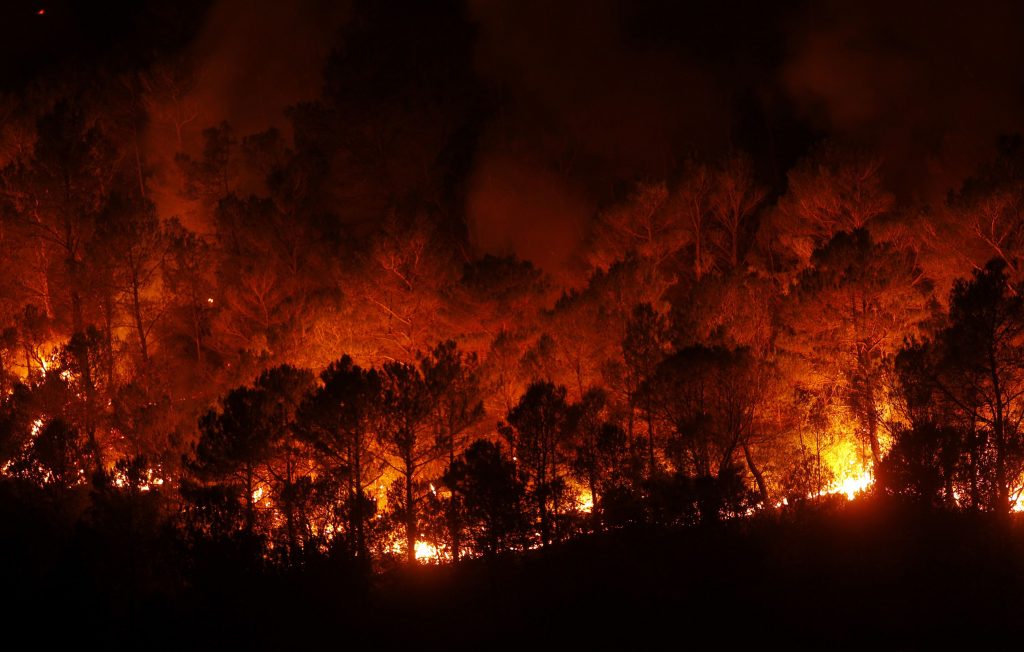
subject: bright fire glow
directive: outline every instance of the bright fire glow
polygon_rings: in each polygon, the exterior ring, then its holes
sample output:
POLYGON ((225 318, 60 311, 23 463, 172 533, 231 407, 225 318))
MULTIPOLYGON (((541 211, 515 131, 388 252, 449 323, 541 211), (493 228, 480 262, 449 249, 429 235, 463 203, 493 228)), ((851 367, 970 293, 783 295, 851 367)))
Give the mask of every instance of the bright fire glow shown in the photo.
POLYGON ((874 482, 873 475, 870 470, 866 470, 853 475, 848 475, 836 480, 830 487, 823 492, 823 495, 844 494, 848 500, 853 500, 858 494, 863 492, 869 488, 874 482))
MULTIPOLYGON (((440 563, 444 557, 442 551, 432 544, 422 540, 417 540, 414 546, 414 555, 417 562, 426 563, 440 563)), ((389 549, 393 554, 401 558, 405 557, 406 549, 404 538, 395 535, 390 542, 389 549)))
MULTIPOLYGON (((142 492, 147 492, 164 484, 164 480, 156 469, 151 468, 147 468, 140 479, 140 483, 137 488, 142 492)), ((117 487, 122 489, 129 486, 131 482, 130 478, 120 469, 113 470, 113 484, 117 487)))
MULTIPOLYGON (((830 437, 821 452, 820 462, 828 469, 832 481, 815 493, 811 493, 809 497, 843 494, 850 501, 874 485, 874 478, 871 461, 866 458, 865 443, 858 439, 855 423, 843 411, 833 414, 829 424, 830 437)), ((890 442, 884 432, 879 435, 883 452, 889 448, 890 442)), ((883 414, 888 414, 888 405, 882 406, 883 414)))
POLYGON ((438 549, 434 546, 424 541, 420 540, 415 543, 414 553, 416 560, 422 562, 427 561, 434 562, 438 560, 440 556, 438 549))
POLYGON ((1010 493, 1011 502, 1011 511, 1017 513, 1024 512, 1024 473, 1017 480, 1015 487, 1010 493))
POLYGON ((591 513, 594 506, 593 497, 589 491, 584 490, 577 496, 576 501, 577 510, 583 513, 591 513))

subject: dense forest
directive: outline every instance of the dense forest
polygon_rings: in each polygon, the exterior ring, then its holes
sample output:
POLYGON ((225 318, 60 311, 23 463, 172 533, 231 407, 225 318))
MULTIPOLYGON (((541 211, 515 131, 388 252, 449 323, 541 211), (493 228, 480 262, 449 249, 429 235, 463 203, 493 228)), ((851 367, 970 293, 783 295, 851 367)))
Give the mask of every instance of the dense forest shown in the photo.
POLYGON ((471 63, 483 30, 454 3, 416 11, 356 2, 316 76, 314 96, 291 103, 268 128, 205 120, 201 56, 185 45, 208 3, 154 3, 133 30, 162 36, 77 60, 52 62, 27 78, 8 80, 0 107, 0 502, 25 541, 4 544, 45 568, 64 540, 120 551, 133 587, 174 586, 167 569, 231 558, 273 572, 306 568, 356 588, 367 574, 413 565, 489 559, 639 528, 731 527, 870 496, 927 510, 988 513, 998 523, 1024 506, 1024 139, 1011 134, 991 139, 973 169, 937 194, 912 193, 885 156, 840 135, 803 132, 793 153, 769 155, 758 137, 715 150, 666 133, 664 149, 626 175, 607 157, 572 142, 555 117, 536 118, 529 136, 509 113, 533 110, 471 63), (600 187, 581 202, 552 188, 600 187))

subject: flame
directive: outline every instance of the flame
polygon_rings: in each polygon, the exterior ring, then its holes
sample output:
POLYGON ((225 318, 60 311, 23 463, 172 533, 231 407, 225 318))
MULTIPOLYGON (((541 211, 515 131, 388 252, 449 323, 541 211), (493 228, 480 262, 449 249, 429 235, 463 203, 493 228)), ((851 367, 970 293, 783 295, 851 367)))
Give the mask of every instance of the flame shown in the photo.
MULTIPOLYGON (((163 478, 159 476, 159 470, 152 468, 147 468, 143 475, 143 479, 138 487, 138 491, 145 492, 151 491, 155 487, 162 486, 165 482, 163 478)), ((113 473, 113 484, 118 488, 122 489, 128 486, 130 481, 127 475, 121 469, 115 469, 113 473)))
POLYGON ((584 490, 577 495, 576 502, 576 509, 580 512, 588 514, 592 512, 594 505, 593 497, 590 491, 584 490))
MULTIPOLYGON (((417 540, 414 545, 414 555, 417 562, 426 563, 439 563, 444 559, 444 555, 442 551, 434 545, 424 540, 417 540)), ((407 549, 404 539, 398 533, 394 533, 390 538, 388 548, 390 552, 399 557, 404 558, 407 549)))
POLYGON ((38 362, 40 367, 40 372, 43 377, 53 368, 59 365, 59 354, 60 342, 48 342, 37 347, 33 347, 32 358, 38 362))
MULTIPOLYGON (((1011 489, 1010 496, 1012 501, 1010 510, 1015 513, 1024 512, 1024 472, 1017 479, 1012 490, 1011 489)), ((956 499, 959 497, 954 494, 954 498, 956 499)))
POLYGON ((859 494, 865 491, 873 485, 874 481, 873 473, 869 470, 864 470, 860 472, 848 475, 838 479, 828 488, 822 492, 822 495, 844 494, 848 500, 852 500, 859 494))
MULTIPOLYGON (((832 482, 818 492, 810 494, 809 498, 821 496, 842 494, 849 500, 866 491, 874 484, 874 477, 872 463, 867 457, 864 442, 858 438, 856 424, 847 414, 840 412, 833 415, 829 428, 833 439, 821 453, 821 461, 831 472, 833 478, 832 482)), ((884 433, 879 433, 880 443, 884 453, 892 443, 884 433)), ((883 414, 888 414, 890 409, 887 403, 881 406, 883 414)))
MULTIPOLYGON (((873 473, 869 468, 851 467, 842 475, 838 477, 827 487, 821 491, 807 494, 807 499, 815 499, 823 496, 840 495, 845 496, 847 500, 852 501, 860 494, 868 490, 875 483, 873 473)), ((790 504, 786 497, 772 504, 775 509, 786 507, 790 504)), ((756 508, 752 508, 745 513, 750 516, 756 512, 756 508)))
POLYGON ((440 554, 437 548, 433 545, 419 539, 415 544, 414 552, 416 560, 422 562, 437 562, 440 558, 440 554))

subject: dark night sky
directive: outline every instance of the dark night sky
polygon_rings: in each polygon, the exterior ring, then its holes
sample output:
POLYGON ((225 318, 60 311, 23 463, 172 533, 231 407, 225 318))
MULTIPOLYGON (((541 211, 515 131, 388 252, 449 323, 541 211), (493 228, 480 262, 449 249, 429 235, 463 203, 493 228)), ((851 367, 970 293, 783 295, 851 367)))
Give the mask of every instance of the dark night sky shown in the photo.
MULTIPOLYGON (((203 69, 195 97, 204 108, 203 127, 227 118, 243 133, 285 124, 284 107, 319 95, 323 65, 332 49, 348 44, 353 30, 374 36, 355 52, 374 71, 373 61, 400 52, 432 51, 465 41, 469 46, 446 75, 471 79, 442 104, 454 107, 473 133, 471 163, 462 170, 466 213, 485 249, 514 249, 543 260, 533 241, 538 232, 560 250, 581 238, 595 209, 637 178, 671 176, 688 154, 714 157, 736 148, 752 152, 763 177, 782 189, 785 171, 820 138, 829 137, 882 153, 891 185, 905 199, 936 203, 981 161, 992 155, 998 134, 1024 129, 1024 4, 1007 0, 978 3, 941 1, 699 2, 590 0, 554 3, 541 0, 438 2, 430 10, 444 17, 424 24, 421 8, 368 10, 373 3, 342 4, 324 1, 220 0, 216 2, 154 0, 124 6, 122 2, 5 2, 0 18, 7 27, 2 45, 3 87, 15 92, 32 82, 90 62, 115 72, 179 49, 198 58, 203 69), (422 40, 416 47, 394 48, 393 38, 422 40)), ((393 82, 404 85, 433 60, 452 66, 451 58, 427 57, 403 62, 409 72, 393 82)))
POLYGON ((114 68, 121 67, 149 56, 156 49, 173 49, 187 44, 193 37, 201 22, 207 2, 195 0, 152 0, 141 2, 106 0, 79 2, 72 0, 9 0, 0 4, 0 23, 3 27, 4 37, 0 43, 0 80, 7 91, 17 90, 34 79, 50 77, 69 65, 102 61, 114 68))

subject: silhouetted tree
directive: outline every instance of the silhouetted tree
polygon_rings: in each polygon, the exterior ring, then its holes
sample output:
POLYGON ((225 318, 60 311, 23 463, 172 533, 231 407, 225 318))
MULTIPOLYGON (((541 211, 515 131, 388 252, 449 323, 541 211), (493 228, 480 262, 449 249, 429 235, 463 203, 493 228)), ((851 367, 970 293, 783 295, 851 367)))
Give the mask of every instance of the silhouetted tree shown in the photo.
MULTIPOLYGON (((1015 286, 1010 284, 1005 263, 995 258, 970 279, 958 281, 951 294, 948 324, 937 333, 934 340, 908 348, 902 353, 905 391, 915 392, 911 399, 931 405, 933 414, 941 414, 940 402, 948 402, 960 413, 969 453, 970 491, 973 503, 987 492, 989 509, 1006 514, 1012 506, 1011 492, 1015 491, 1024 466, 1024 440, 1019 425, 1024 412, 1024 302, 1015 286), (991 482, 992 490, 984 493, 978 483, 986 479, 991 482)), ((934 473, 946 472, 949 468, 942 449, 953 450, 956 444, 946 442, 951 436, 946 424, 918 424, 907 436, 907 443, 896 454, 903 457, 903 467, 929 468, 934 473)), ((893 466, 900 467, 899 457, 894 457, 893 466)))
POLYGON ((751 454, 751 442, 754 435, 755 415, 762 399, 758 370, 746 350, 732 351, 718 347, 695 346, 682 349, 665 359, 646 382, 642 391, 649 396, 658 418, 670 427, 672 435, 666 445, 666 452, 677 473, 694 477, 698 496, 705 506, 701 512, 707 517, 718 518, 713 509, 726 506, 732 509, 745 498, 741 469, 734 458, 741 453, 756 482, 764 500, 769 500, 766 483, 751 454), (712 494, 717 491, 726 492, 716 497, 712 494))
POLYGON ((25 454, 13 467, 14 472, 42 485, 53 485, 62 491, 82 483, 86 480, 89 462, 87 448, 78 430, 72 425, 58 417, 50 420, 45 424, 33 426, 35 431, 25 454))
POLYGON ((382 411, 382 378, 376 370, 367 370, 355 364, 350 357, 344 356, 326 368, 320 375, 322 386, 314 390, 299 407, 296 418, 298 435, 318 451, 318 463, 325 473, 341 477, 343 504, 349 553, 354 557, 364 559, 368 556, 367 520, 373 515, 374 506, 366 491, 379 477, 380 466, 372 448, 382 411))
MULTIPOLYGON (((479 376, 477 356, 460 351, 454 339, 439 343, 420 360, 420 367, 433 408, 431 417, 434 423, 434 432, 438 447, 447 450, 449 466, 454 462, 456 451, 464 448, 463 439, 468 429, 482 418, 484 413, 482 398, 483 394, 479 376)), ((454 488, 444 507, 448 513, 449 535, 453 559, 457 561, 460 553, 462 528, 459 519, 462 497, 454 488)))
POLYGON ((634 307, 630 318, 626 326, 626 334, 622 344, 623 357, 626 364, 626 379, 628 408, 627 417, 627 431, 631 439, 633 435, 633 414, 638 406, 642 408, 647 428, 648 473, 653 474, 657 467, 655 456, 655 427, 653 409, 653 395, 648 392, 641 392, 641 386, 665 357, 668 345, 668 331, 667 320, 649 304, 641 304, 634 307))
POLYGON ((257 502, 269 489, 269 466, 272 462, 273 442, 275 434, 270 412, 271 406, 266 392, 248 387, 239 387, 231 391, 223 398, 221 410, 211 410, 199 420, 200 438, 196 445, 194 455, 186 465, 199 479, 239 487, 244 501, 244 527, 248 534, 254 533, 257 525, 257 502))
POLYGON ((125 311, 130 317, 138 347, 140 375, 146 377, 150 374, 151 336, 156 320, 162 313, 161 289, 158 285, 165 248, 163 232, 153 205, 137 194, 119 195, 112 197, 97 230, 96 250, 89 253, 97 258, 109 257, 111 268, 111 281, 125 311))
POLYGON ((539 527, 540 542, 545 546, 552 541, 553 520, 557 520, 559 503, 565 488, 564 473, 564 447, 570 435, 570 409, 566 401, 566 388, 546 381, 538 381, 531 384, 516 406, 511 409, 497 429, 512 447, 513 455, 525 483, 528 496, 532 502, 539 527))
POLYGON ((236 172, 235 163, 237 141, 230 126, 226 121, 217 125, 204 129, 202 133, 204 143, 201 157, 197 160, 184 153, 177 153, 176 161, 183 175, 185 196, 199 202, 208 210, 216 207, 217 203, 226 198, 233 192, 236 172))
POLYGON ((40 293, 47 316, 60 316, 72 336, 68 349, 76 358, 86 410, 83 427, 90 445, 95 473, 103 474, 103 462, 95 431, 99 407, 92 367, 87 360, 95 354, 90 349, 96 338, 86 337, 86 330, 91 321, 87 299, 93 288, 89 287, 88 261, 85 254, 109 198, 109 193, 118 170, 115 148, 108 138, 91 122, 80 102, 65 99, 58 102, 37 121, 35 143, 30 154, 4 169, 5 193, 16 208, 18 217, 34 242, 47 277, 40 293), (62 288, 64 297, 57 296, 54 287, 62 288))
POLYGON ((305 452, 295 436, 295 425, 300 405, 314 387, 314 376, 311 371, 281 364, 262 373, 255 382, 255 388, 264 392, 266 401, 265 414, 273 448, 270 454, 275 462, 268 467, 275 495, 281 504, 285 519, 287 548, 290 558, 294 556, 300 548, 300 532, 306 529, 301 521, 295 498, 298 493, 297 486, 301 478, 308 477, 310 470, 305 462, 305 452))
POLYGON ((201 237, 186 228, 177 220, 172 220, 165 225, 167 251, 163 261, 161 278, 166 300, 170 303, 172 312, 171 335, 185 340, 187 348, 197 363, 201 363, 211 331, 211 326, 217 292, 213 253, 209 244, 201 237))
POLYGON ((417 367, 397 362, 388 362, 381 371, 383 404, 378 439, 384 455, 389 456, 388 464, 400 474, 402 489, 388 497, 397 500, 391 510, 404 524, 407 561, 415 564, 415 550, 419 517, 419 504, 425 492, 421 476, 423 468, 443 453, 444 449, 430 432, 432 398, 427 383, 417 367))
POLYGON ((962 435, 956 428, 924 424, 897 430, 892 446, 880 464, 876 473, 876 482, 884 490, 929 507, 945 506, 956 507, 954 485, 962 452, 962 435))
POLYGON ((484 440, 477 440, 449 465, 443 477, 444 482, 452 492, 462 496, 469 535, 476 551, 491 556, 514 547, 523 533, 524 524, 524 486, 517 473, 515 463, 504 454, 500 445, 484 440))
POLYGON ((630 476, 631 459, 629 458, 626 434, 620 426, 607 419, 607 395, 601 388, 591 388, 572 409, 572 430, 575 436, 572 447, 571 466, 574 475, 585 484, 590 494, 592 506, 591 522, 595 529, 600 528, 601 520, 602 499, 605 489, 622 484, 621 480, 630 476))

